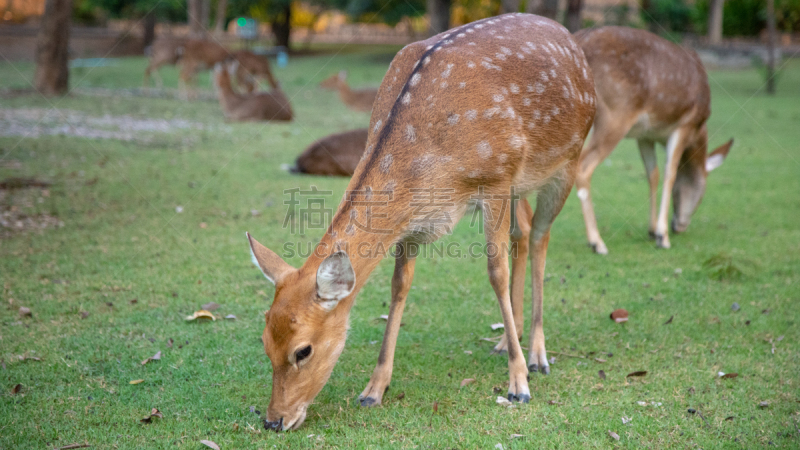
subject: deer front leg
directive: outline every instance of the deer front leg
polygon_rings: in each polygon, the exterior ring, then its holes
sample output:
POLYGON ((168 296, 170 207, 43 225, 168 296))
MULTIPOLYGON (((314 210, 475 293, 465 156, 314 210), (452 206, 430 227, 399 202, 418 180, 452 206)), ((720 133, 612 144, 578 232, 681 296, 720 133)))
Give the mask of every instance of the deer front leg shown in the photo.
POLYGON ((527 380, 528 371, 515 327, 508 282, 509 276, 508 249, 510 214, 504 210, 503 203, 508 200, 489 200, 484 202, 484 227, 486 235, 489 279, 498 299, 504 325, 505 337, 508 344, 508 357, 509 379, 508 399, 521 401, 527 404, 530 400, 530 393, 527 380))
POLYGON ((659 173, 657 165, 654 142, 650 140, 639 139, 638 145, 645 168, 647 178, 649 183, 650 197, 650 214, 648 231, 651 238, 655 238, 656 234, 656 229, 658 208, 657 199, 658 191, 659 173))
POLYGON ((415 263, 415 257, 408 257, 409 243, 398 243, 397 247, 398 253, 396 260, 394 274, 392 280, 392 299, 385 332, 377 364, 367 386, 359 396, 361 406, 376 406, 381 404, 383 394, 388 388, 392 374, 395 348, 407 295, 410 289, 413 278, 415 263))
MULTIPOLYGON (((516 225, 511 228, 511 251, 512 255, 511 272, 511 301, 515 327, 519 340, 522 336, 524 325, 524 295, 527 267, 527 260, 529 252, 529 238, 533 213, 532 209, 526 198, 517 201, 512 211, 511 223, 516 225)), ((505 353, 509 349, 505 332, 491 353, 505 353)))
POLYGON ((662 192, 662 197, 656 225, 655 234, 657 247, 666 249, 670 248, 670 244, 668 232, 668 217, 671 200, 672 191, 681 157, 686 145, 687 130, 683 128, 677 128, 669 137, 667 143, 667 154, 662 192))
POLYGON ((532 250, 531 255, 532 277, 532 316, 531 329, 529 337, 529 371, 534 372, 538 371, 544 374, 549 374, 550 370, 545 347, 545 338, 543 330, 543 291, 546 256, 549 242, 551 226, 565 203, 571 189, 574 178, 574 166, 566 168, 563 177, 556 177, 538 193, 535 212, 534 212, 530 237, 532 250))

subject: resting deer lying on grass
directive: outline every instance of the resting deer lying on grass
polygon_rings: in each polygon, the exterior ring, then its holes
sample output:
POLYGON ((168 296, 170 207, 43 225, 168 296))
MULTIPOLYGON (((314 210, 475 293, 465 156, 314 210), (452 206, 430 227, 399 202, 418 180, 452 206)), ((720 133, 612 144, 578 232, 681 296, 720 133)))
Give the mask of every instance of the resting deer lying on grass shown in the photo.
POLYGON ((185 39, 175 38, 162 38, 156 39, 150 47, 146 51, 149 56, 149 63, 144 73, 143 86, 148 87, 151 74, 155 76, 156 83, 159 88, 163 87, 163 81, 158 71, 159 68, 165 65, 175 65, 179 60, 182 52, 182 48, 186 41, 185 39))
POLYGON ((363 128, 330 135, 313 142, 297 159, 295 166, 290 168, 290 172, 318 175, 352 176, 364 152, 368 136, 368 128, 363 128))
POLYGON ((674 213, 671 226, 674 232, 684 232, 705 191, 707 174, 722 164, 732 145, 733 139, 707 155, 707 133, 706 122, 710 115, 710 93, 706 73, 697 55, 691 50, 680 47, 647 31, 621 27, 605 27, 577 32, 576 36, 594 73, 598 102, 593 130, 581 157, 577 186, 585 221, 589 244, 597 253, 607 254, 608 250, 599 234, 590 195, 590 182, 593 171, 614 149, 624 136, 637 139, 650 187, 650 234, 661 248, 670 248, 667 218, 672 196, 674 213), (656 141, 666 146, 667 156, 660 208, 657 212, 658 169, 655 149, 656 141))
POLYGON ((231 86, 230 73, 236 71, 237 62, 232 61, 227 69, 223 64, 216 64, 214 71, 214 77, 218 92, 220 105, 227 120, 235 121, 292 121, 293 113, 288 98, 280 89, 275 89, 269 92, 263 92, 252 94, 240 94, 235 92, 231 86))
POLYGON ((362 406, 379 405, 391 379, 395 346, 406 299, 414 273, 415 257, 407 250, 418 242, 432 242, 452 228, 472 202, 480 205, 484 212, 489 278, 499 303, 508 344, 509 399, 529 402, 528 370, 548 371, 542 322, 544 264, 551 227, 573 185, 582 146, 595 114, 595 97, 591 72, 581 50, 564 27, 548 19, 526 14, 509 14, 468 24, 406 47, 395 56, 380 88, 371 119, 366 150, 327 231, 301 268, 295 269, 247 234, 254 261, 276 286, 274 303, 267 313, 262 341, 272 364, 272 392, 265 427, 276 430, 296 429, 304 422, 309 405, 325 384, 345 344, 349 314, 356 296, 389 247, 397 245, 390 312, 377 366, 359 399, 362 406), (513 321, 509 287, 508 243, 520 210, 514 196, 525 196, 537 190, 537 206, 531 222, 533 319, 527 366, 513 321), (434 194, 448 198, 419 215, 411 205, 434 194))
POLYGON ((352 90, 346 82, 347 75, 347 71, 341 71, 337 74, 335 74, 321 82, 320 87, 331 90, 338 91, 340 98, 345 105, 352 109, 357 111, 368 112, 372 111, 378 90, 373 88, 364 88, 352 90))
POLYGON ((232 52, 232 58, 239 62, 238 68, 235 74, 238 86, 244 87, 245 92, 254 92, 257 79, 266 80, 269 85, 272 89, 278 89, 279 85, 272 73, 269 61, 266 57, 263 57, 246 50, 232 52))

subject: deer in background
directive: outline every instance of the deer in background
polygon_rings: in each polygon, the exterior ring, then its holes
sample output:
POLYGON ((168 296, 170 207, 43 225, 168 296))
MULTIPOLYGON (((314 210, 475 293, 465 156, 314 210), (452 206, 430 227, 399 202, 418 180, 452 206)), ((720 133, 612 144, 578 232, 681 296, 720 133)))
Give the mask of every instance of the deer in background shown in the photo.
POLYGON ((411 286, 416 258, 409 249, 419 243, 432 242, 452 229, 471 203, 482 207, 487 253, 489 279, 497 297, 505 329, 509 374, 508 399, 529 402, 530 394, 527 378, 529 370, 549 372, 542 323, 544 267, 551 226, 574 184, 581 148, 595 115, 595 95, 591 72, 582 51, 565 28, 552 20, 525 14, 509 14, 467 24, 405 47, 393 60, 379 90, 371 118, 366 149, 330 225, 310 257, 297 270, 247 234, 254 262, 276 287, 274 302, 265 315, 266 325, 261 339, 272 366, 272 392, 265 427, 276 430, 296 429, 304 422, 310 404, 326 383, 345 344, 349 314, 358 293, 382 258, 381 250, 397 245, 389 317, 377 365, 359 399, 362 406, 379 405, 392 377, 395 347, 405 303, 411 286), (537 191, 536 211, 529 220, 533 287, 533 315, 527 364, 523 355, 513 317, 509 286, 508 239, 521 233, 512 223, 517 223, 521 210, 516 199, 537 191), (433 195, 446 198, 420 214, 412 205, 433 195))
POLYGON ((321 82, 320 87, 330 90, 338 91, 340 98, 345 105, 352 109, 357 111, 368 112, 372 111, 378 90, 373 88, 351 89, 347 83, 347 71, 341 71, 337 74, 335 74, 321 82))
POLYGON ((295 166, 290 168, 289 172, 317 175, 352 176, 365 150, 368 136, 368 128, 361 128, 331 135, 321 138, 313 143, 301 154, 297 157, 295 166))
POLYGON ((266 80, 269 85, 272 89, 279 89, 279 84, 272 73, 269 61, 266 57, 260 56, 246 50, 241 50, 232 52, 232 58, 239 62, 238 68, 235 74, 238 85, 244 87, 245 91, 249 93, 255 90, 257 79, 266 80))
POLYGON ((186 99, 194 95, 190 92, 190 86, 193 82, 195 76, 198 71, 214 68, 216 64, 226 61, 232 55, 229 51, 218 43, 212 41, 197 39, 190 39, 185 42, 184 45, 178 48, 180 59, 179 89, 183 98, 186 99))
POLYGON ((235 61, 231 61, 226 68, 221 62, 214 67, 214 80, 218 90, 219 102, 226 119, 233 121, 292 121, 293 113, 288 98, 280 89, 274 89, 269 92, 263 92, 252 94, 240 94, 234 91, 231 84, 230 73, 236 73, 238 63, 235 61))
POLYGON ((589 245, 599 254, 607 254, 608 250, 599 233, 590 194, 590 181, 595 168, 607 157, 624 137, 636 138, 650 186, 650 210, 649 233, 661 248, 670 248, 667 217, 671 199, 673 203, 672 231, 684 232, 705 193, 707 174, 722 164, 733 143, 732 139, 707 155, 707 122, 710 115, 710 93, 706 73, 699 58, 692 50, 683 48, 644 30, 610 26, 580 31, 575 35, 593 71, 598 101, 593 131, 582 154, 576 183, 586 226, 589 245), (667 154, 660 209, 656 209, 659 176, 654 143, 665 145, 667 154))
POLYGON ((168 65, 174 65, 178 63, 182 52, 182 48, 185 44, 186 40, 181 38, 166 37, 157 39, 144 51, 149 57, 149 63, 144 73, 143 86, 148 87, 151 74, 155 76, 156 83, 159 88, 163 87, 163 81, 158 71, 161 66, 168 65))

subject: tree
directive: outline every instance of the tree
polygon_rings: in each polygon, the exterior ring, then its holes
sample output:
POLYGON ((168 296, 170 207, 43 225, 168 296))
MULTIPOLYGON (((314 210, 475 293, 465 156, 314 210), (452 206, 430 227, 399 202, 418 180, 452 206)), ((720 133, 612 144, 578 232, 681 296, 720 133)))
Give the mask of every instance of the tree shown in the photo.
POLYGON ((558 0, 528 0, 526 6, 526 12, 535 14, 555 20, 557 19, 558 7, 558 0))
POLYGON ((67 94, 69 73, 68 66, 68 50, 72 9, 72 0, 46 0, 45 9, 37 37, 36 62, 36 69, 34 79, 34 86, 42 95, 53 96, 67 94))
POLYGON ((218 0, 217 5, 215 20, 215 26, 214 30, 216 34, 222 34, 225 28, 227 7, 227 0, 218 0))
POLYGON ((198 37, 204 35, 209 22, 210 8, 210 4, 209 0, 187 0, 187 17, 190 33, 193 37, 198 37))
POLYGON ((767 61, 767 90, 768 94, 773 95, 775 94, 775 69, 776 59, 775 55, 776 37, 776 22, 774 0, 767 0, 767 19, 768 41, 767 52, 768 50, 767 61))
POLYGON ((722 36, 723 14, 724 0, 711 0, 710 4, 708 24, 708 39, 710 44, 721 44, 722 36))
POLYGON ((427 10, 429 17, 429 35, 434 35, 443 32, 450 28, 450 12, 451 0, 427 0, 427 10))
POLYGON ((574 33, 581 29, 581 25, 582 25, 580 16, 583 5, 583 0, 567 0, 567 8, 565 24, 567 29, 572 33, 574 33))

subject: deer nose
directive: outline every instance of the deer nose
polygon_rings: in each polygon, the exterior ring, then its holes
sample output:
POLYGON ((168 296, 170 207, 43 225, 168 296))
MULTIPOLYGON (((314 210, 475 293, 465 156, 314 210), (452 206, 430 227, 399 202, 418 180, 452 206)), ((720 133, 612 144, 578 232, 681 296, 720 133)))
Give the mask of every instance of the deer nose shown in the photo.
POLYGON ((283 419, 282 417, 277 421, 272 422, 268 420, 265 420, 264 425, 265 429, 267 430, 271 430, 277 432, 283 431, 282 430, 283 423, 283 419))

